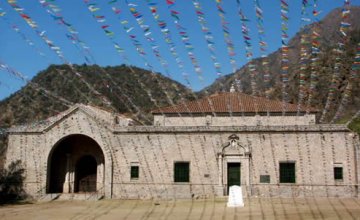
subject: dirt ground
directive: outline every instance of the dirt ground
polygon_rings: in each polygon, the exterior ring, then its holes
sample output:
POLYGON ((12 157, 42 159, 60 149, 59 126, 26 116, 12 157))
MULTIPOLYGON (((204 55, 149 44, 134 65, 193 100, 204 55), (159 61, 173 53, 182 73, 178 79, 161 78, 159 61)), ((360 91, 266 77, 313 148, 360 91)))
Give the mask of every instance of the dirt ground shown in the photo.
POLYGON ((249 200, 245 200, 245 207, 241 208, 230 208, 226 207, 226 199, 220 197, 219 199, 199 200, 156 201, 128 200, 75 201, 64 201, 42 202, 32 204, 0 206, 0 220, 10 219, 14 220, 19 219, 35 219, 39 220, 44 219, 114 219, 169 219, 173 220, 182 219, 211 219, 215 220, 222 219, 255 219, 292 219, 290 220, 301 219, 305 220, 312 219, 353 219, 360 220, 360 199, 346 198, 302 198, 290 199, 252 198, 249 200))

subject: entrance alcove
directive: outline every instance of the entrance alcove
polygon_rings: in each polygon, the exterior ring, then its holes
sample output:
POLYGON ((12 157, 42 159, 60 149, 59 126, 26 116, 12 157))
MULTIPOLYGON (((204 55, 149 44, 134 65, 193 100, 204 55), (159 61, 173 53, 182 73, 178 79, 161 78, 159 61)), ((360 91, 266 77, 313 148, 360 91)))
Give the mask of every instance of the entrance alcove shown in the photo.
POLYGON ((219 173, 219 182, 218 187, 220 195, 228 195, 229 187, 233 185, 244 186, 245 189, 250 186, 250 168, 251 150, 246 146, 242 146, 239 142, 239 137, 234 134, 228 137, 229 141, 226 143, 219 149, 217 161, 218 161, 219 173))
POLYGON ((102 150, 97 142, 91 138, 87 136, 79 134, 75 134, 66 137, 58 141, 53 148, 49 155, 47 171, 47 193, 70 193, 93 192, 99 191, 104 185, 105 164, 104 155, 102 150))

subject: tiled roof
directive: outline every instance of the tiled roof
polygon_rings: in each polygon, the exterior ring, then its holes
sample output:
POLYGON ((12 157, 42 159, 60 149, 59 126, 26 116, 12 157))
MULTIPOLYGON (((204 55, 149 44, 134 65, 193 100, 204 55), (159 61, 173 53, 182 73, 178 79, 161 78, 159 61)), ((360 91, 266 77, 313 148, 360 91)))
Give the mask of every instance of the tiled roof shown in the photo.
MULTIPOLYGON (((152 111, 153 114, 170 113, 231 113, 242 113, 269 112, 278 113, 283 111, 283 104, 281 101, 271 100, 261 97, 257 97, 241 93, 235 92, 225 92, 216 94, 197 100, 166 107, 156 109, 152 111)), ((297 104, 292 104, 286 103, 286 112, 297 112, 298 108, 297 104)), ((306 112, 306 106, 301 106, 300 112, 306 112)), ((316 108, 310 108, 310 112, 317 112, 316 108)))

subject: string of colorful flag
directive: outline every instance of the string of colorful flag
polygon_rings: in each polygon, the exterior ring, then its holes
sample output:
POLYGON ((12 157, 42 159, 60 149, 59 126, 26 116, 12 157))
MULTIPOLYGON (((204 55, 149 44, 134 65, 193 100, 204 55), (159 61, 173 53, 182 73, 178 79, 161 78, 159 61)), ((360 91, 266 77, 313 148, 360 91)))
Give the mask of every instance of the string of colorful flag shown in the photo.
MULTIPOLYGON (((168 68, 168 63, 166 59, 160 54, 159 46, 156 41, 152 34, 152 31, 150 25, 147 25, 143 15, 135 8, 139 5, 129 2, 131 1, 126 1, 126 3, 130 12, 133 16, 138 25, 142 30, 144 34, 144 37, 149 44, 154 55, 158 61, 164 69, 167 76, 171 79, 173 78, 168 68)), ((107 3, 112 6, 112 10, 119 20, 121 24, 129 24, 129 21, 121 19, 120 14, 121 14, 120 5, 117 5, 118 1, 116 0, 112 0, 107 3)), ((172 100, 166 90, 165 88, 164 91, 169 101, 172 105, 174 104, 172 100)), ((184 77, 185 81, 188 82, 187 87, 192 90, 191 84, 188 79, 184 77)), ((177 85, 173 83, 171 85, 177 93, 179 89, 177 85)), ((132 27, 125 27, 125 30, 130 32, 135 28, 131 26, 132 27)), ((134 34, 130 34, 132 39, 136 39, 138 37, 134 34)), ((182 63, 179 68, 184 71, 182 63)), ((184 100, 184 96, 180 95, 182 100, 184 100)), ((148 93, 151 94, 149 90, 148 93)))
MULTIPOLYGON (((134 27, 129 25, 129 21, 121 17, 121 12, 117 14, 118 10, 116 9, 115 8, 115 13, 121 24, 124 30, 127 34, 130 40, 136 49, 136 50, 138 54, 143 60, 145 64, 149 69, 152 73, 154 73, 154 69, 150 63, 147 59, 145 50, 141 42, 138 40, 136 35, 131 33, 134 29, 134 27)), ((152 100, 154 104, 157 108, 161 108, 160 107, 156 99, 153 98, 150 90, 148 89, 147 88, 147 92, 149 96, 152 100)), ((163 91, 167 98, 168 102, 172 105, 174 105, 174 103, 167 91, 164 88, 163 91)), ((160 58, 160 63, 162 64, 165 69, 167 69, 166 65, 168 65, 161 59, 160 58)), ((155 56, 159 54, 156 50, 155 52, 154 50, 155 56)), ((161 88, 162 86, 160 81, 156 81, 160 84, 161 88)), ((115 3, 114 1, 111 1, 110 4, 115 3)), ((129 9, 132 11, 133 7, 129 9)), ((131 5, 135 7, 135 4, 131 5)), ((152 49, 156 49, 156 47, 152 49)))
MULTIPOLYGON (((32 40, 27 36, 25 34, 19 27, 19 26, 15 24, 11 24, 5 16, 6 13, 0 8, 0 15, 11 28, 13 30, 18 34, 20 35, 21 39, 25 41, 27 44, 29 46, 35 50, 41 57, 46 58, 46 56, 36 45, 33 40, 32 40)), ((77 92, 78 91, 88 102, 89 100, 81 91, 76 88, 77 92)), ((55 68, 55 69, 59 74, 60 70, 59 69, 55 68)), ((48 62, 48 66, 52 64, 48 62)), ((34 83, 32 86, 34 87, 34 83)), ((70 80, 71 82, 71 79, 67 79, 70 80)), ((26 83, 28 82, 23 81, 26 83)))
POLYGON ((18 71, 1 61, 0 62, 0 69, 2 69, 4 70, 13 76, 19 79, 32 88, 49 98, 51 98, 55 100, 61 101, 62 104, 68 107, 72 106, 74 103, 64 98, 57 95, 50 91, 27 79, 27 78, 25 75, 18 71))
MULTIPOLYGON (((136 51, 143 61, 145 65, 153 74, 151 75, 154 79, 154 81, 157 81, 162 88, 162 91, 165 95, 169 104, 174 105, 173 101, 168 93, 160 81, 156 80, 155 79, 154 71, 153 67, 147 59, 145 50, 141 42, 138 40, 136 35, 131 33, 134 29, 134 27, 129 25, 129 21, 121 18, 121 10, 116 7, 112 7, 112 10, 120 21, 120 23, 130 40, 136 51)), ((106 23, 106 17, 97 12, 101 10, 98 5, 94 0, 90 4, 90 0, 85 0, 84 2, 95 19, 100 23, 106 23)), ((140 80, 138 80, 141 87, 147 94, 153 104, 158 108, 161 108, 157 101, 153 96, 149 88, 140 80)), ((109 30, 110 25, 106 24, 102 24, 101 27, 105 32, 106 34, 111 40, 115 45, 119 45, 114 39, 115 33, 109 30)), ((141 15, 137 14, 136 17, 141 19, 141 15)), ((125 56, 125 51, 123 50, 120 52, 125 56)), ((109 4, 115 3, 117 1, 110 1, 109 4)), ((130 100, 130 97, 127 96, 127 99, 130 100)), ((131 101, 132 105, 136 105, 131 101)), ((137 107, 137 111, 141 110, 137 107)), ((127 63, 129 61, 126 59, 127 63)))
POLYGON ((332 78, 329 89, 326 101, 325 107, 324 107, 319 121, 320 123, 324 122, 325 119, 331 108, 333 107, 335 99, 335 94, 339 85, 338 85, 340 80, 341 72, 341 68, 343 64, 342 60, 345 53, 345 45, 349 39, 347 34, 348 34, 350 27, 349 19, 350 11, 350 1, 348 0, 344 0, 344 3, 343 8, 341 14, 342 19, 339 31, 341 34, 340 33, 340 38, 338 44, 338 48, 334 50, 337 56, 336 55, 335 61, 332 78))
MULTIPOLYGON (((183 67, 183 63, 181 59, 177 50, 176 44, 174 42, 171 35, 171 32, 166 21, 162 19, 161 18, 157 8, 157 3, 150 0, 146 0, 147 4, 147 5, 149 9, 163 36, 170 49, 171 54, 174 56, 175 60, 177 60, 181 61, 183 67)), ((200 66, 197 60, 191 51, 190 53, 186 53, 189 57, 194 68, 195 73, 196 73, 201 84, 204 84, 204 80, 202 75, 202 71, 200 66)), ((184 47, 191 50, 189 46, 184 47)), ((169 3, 173 2, 174 1, 170 1, 169 3)))
POLYGON ((0 18, 2 18, 12 30, 13 30, 26 42, 28 46, 32 47, 39 55, 45 58, 46 56, 46 54, 39 49, 36 45, 33 40, 32 40, 24 34, 24 33, 19 27, 19 26, 9 21, 6 16, 6 12, 1 8, 0 9, 0 18))
POLYGON ((282 87, 282 95, 283 109, 283 113, 284 115, 287 109, 287 104, 289 100, 287 89, 288 88, 289 76, 288 70, 289 68, 289 60, 288 31, 288 23, 289 17, 288 19, 289 8, 288 1, 286 0, 280 0, 281 12, 281 65, 282 87))
MULTIPOLYGON (((311 42, 311 54, 308 47, 310 43, 307 34, 301 35, 299 89, 299 94, 298 113, 301 105, 305 102, 306 93, 309 93, 307 102, 309 108, 312 103, 318 81, 318 74, 320 46, 320 30, 315 26, 312 31, 311 42), (310 87, 307 91, 305 78, 309 62, 311 70, 310 75, 310 87)), ((324 121, 335 101, 334 99, 339 81, 341 67, 343 66, 342 57, 344 53, 344 46, 349 37, 347 35, 350 28, 350 23, 348 22, 350 10, 349 11, 350 0, 345 0, 340 30, 341 36, 338 47, 335 51, 337 55, 334 67, 334 71, 325 106, 323 110, 320 122, 324 121)), ((288 94, 287 90, 288 86, 289 76, 288 70, 289 66, 288 25, 288 13, 289 8, 287 0, 281 0, 281 19, 282 37, 281 60, 282 92, 284 104, 288 102, 288 94)), ((167 1, 169 11, 179 35, 197 74, 203 74, 197 57, 194 53, 194 46, 191 42, 187 29, 181 23, 180 16, 181 12, 175 9, 176 6, 175 1, 167 1)), ((37 23, 18 5, 16 0, 8 0, 8 2, 15 10, 58 57, 65 63, 71 67, 72 71, 82 79, 81 73, 80 75, 65 58, 62 50, 47 37, 45 29, 42 32, 37 23)), ((61 14, 61 10, 54 2, 54 0, 39 0, 49 14, 56 21, 65 26, 70 34, 65 35, 74 44, 79 45, 83 51, 90 55, 89 47, 79 38, 78 34, 73 25, 66 21, 61 14)), ((152 35, 150 26, 145 24, 142 16, 139 12, 136 5, 127 1, 128 6, 139 26, 143 31, 146 40, 150 43, 152 51, 160 63, 164 68, 167 75, 170 75, 167 62, 160 54, 159 45, 154 39, 152 35)), ((157 23, 165 37, 165 42, 169 45, 171 53, 175 55, 175 60, 180 60, 179 66, 184 66, 171 37, 170 31, 165 21, 160 19, 157 7, 157 3, 147 0, 147 3, 157 23)), ((216 0, 216 4, 217 10, 221 19, 222 29, 231 63, 233 58, 236 54, 231 40, 227 21, 225 17, 225 12, 222 7, 221 0, 216 0)), ((121 20, 126 23, 121 23, 140 56, 144 58, 145 65, 153 72, 153 68, 147 60, 145 50, 137 36, 133 34, 133 28, 127 20, 121 20)), ((215 54, 213 38, 212 34, 206 25, 204 14, 198 4, 194 4, 198 18, 207 41, 212 60, 217 61, 215 54)), ((260 51, 265 58, 266 55, 266 43, 264 40, 263 13, 258 0, 254 0, 257 20, 260 51)), ((242 25, 242 32, 245 45, 246 58, 251 61, 253 57, 251 39, 247 25, 248 19, 238 6, 242 25)), ((100 23, 105 24, 101 26, 105 33, 114 43, 114 48, 125 56, 125 52, 114 39, 114 32, 110 31, 110 26, 106 24, 106 17, 95 13, 94 17, 100 23)), ((337 120, 340 116, 351 95, 352 86, 349 82, 346 87, 339 107, 332 121, 337 120)), ((258 94, 255 78, 257 67, 251 63, 249 66, 250 75, 252 79, 251 86, 253 94, 258 94)), ((302 26, 311 21, 306 11, 309 4, 307 0, 302 0, 302 26)), ((31 46, 35 44, 15 25, 10 26, 31 46)), ((269 63, 264 59, 263 63, 265 84, 270 82, 270 73, 265 70, 269 63)), ((87 5, 90 12, 96 12, 101 9, 94 2, 87 5)), ((218 75, 221 75, 221 66, 219 62, 214 62, 214 66, 218 75)), ((314 0, 313 16, 316 18, 320 12, 317 11, 317 0, 314 0)), ((121 13, 120 7, 113 7, 113 12, 118 15, 121 13)), ((0 17, 4 17, 6 13, 0 9, 0 17)), ((353 79, 352 76, 356 71, 352 70, 349 80, 353 79)), ((84 59, 89 63, 91 58, 88 57, 84 59)), ((94 88, 92 90, 95 94, 100 95, 94 88)), ((109 3, 110 5, 118 0, 112 0, 109 3)), ((284 112, 286 112, 286 105, 284 105, 284 112)), ((83 0, 87 3, 91 0, 83 0)), ((268 90, 264 94, 269 95, 268 90)), ((85 80, 83 82, 90 86, 85 80)), ((358 57, 355 57, 355 64, 358 57)), ((203 76, 198 77, 203 80, 203 76)), ((237 0, 238 4, 241 2, 237 0)))
POLYGON ((249 72, 250 74, 251 87, 252 95, 255 96, 259 96, 257 87, 256 78, 257 72, 256 65, 253 60, 253 51, 250 34, 250 29, 246 23, 250 21, 245 15, 241 8, 240 0, 237 0, 238 14, 240 18, 241 22, 241 28, 244 42, 245 46, 245 53, 248 63, 247 62, 249 72))
POLYGON ((86 62, 90 64, 92 63, 96 63, 88 45, 82 40, 80 38, 78 34, 78 32, 72 24, 66 20, 64 18, 61 13, 61 8, 57 5, 55 4, 55 0, 39 0, 39 3, 44 7, 46 11, 53 19, 55 21, 60 25, 64 26, 68 33, 65 34, 66 38, 70 40, 83 55, 86 62))
POLYGON ((167 1, 168 9, 170 13, 170 17, 171 17, 181 40, 186 51, 187 55, 191 62, 195 71, 198 75, 198 76, 202 83, 203 83, 202 69, 201 68, 198 60, 194 52, 194 46, 191 42, 189 34, 188 35, 187 30, 183 25, 182 27, 180 17, 180 13, 177 9, 176 11, 176 6, 175 1, 167 1))
POLYGON ((234 45, 232 40, 230 36, 230 32, 229 27, 228 28, 229 23, 226 19, 225 14, 226 14, 222 6, 222 0, 215 0, 218 13, 219 17, 220 17, 222 30, 226 46, 226 47, 232 68, 232 73, 235 73, 237 69, 237 66, 236 61, 234 58, 236 55, 234 45))
POLYGON ((308 12, 307 12, 309 4, 307 0, 302 0, 301 15, 300 30, 302 30, 303 31, 300 38, 300 60, 299 87, 299 91, 297 112, 298 116, 303 109, 303 106, 305 99, 307 91, 306 84, 306 79, 308 70, 310 45, 309 36, 308 31, 304 30, 305 26, 308 25, 311 20, 309 17, 308 12))
POLYGON ((338 108, 331 122, 332 123, 340 119, 341 115, 342 117, 346 106, 348 105, 353 94, 353 89, 355 85, 356 80, 360 78, 360 73, 359 75, 360 69, 360 43, 358 43, 355 55, 354 60, 351 67, 349 79, 347 80, 347 84, 345 89, 343 93, 343 95, 338 108))
POLYGON ((314 22, 314 27, 312 28, 311 39, 311 51, 310 70, 311 68, 310 75, 310 80, 309 93, 307 102, 306 107, 306 113, 309 114, 311 109, 312 104, 316 91, 316 87, 318 83, 318 75, 319 75, 317 67, 319 66, 319 54, 321 53, 320 46, 320 25, 318 17, 322 11, 318 11, 317 4, 318 6, 318 0, 314 0, 312 13, 315 23, 314 22))
MULTIPOLYGON (((258 36, 259 50, 260 48, 261 63, 263 74, 264 83, 265 97, 270 100, 270 93, 271 89, 270 80, 271 78, 268 58, 267 43, 265 40, 266 36, 265 37, 265 32, 263 16, 263 11, 261 6, 259 0, 254 0, 255 11, 257 28, 258 36)), ((270 112, 269 111, 269 106, 267 106, 267 115, 269 116, 270 112)))
POLYGON ((197 0, 193 0, 192 2, 195 9, 196 17, 197 15, 198 23, 200 24, 202 33, 204 34, 204 36, 210 56, 216 70, 216 74, 221 77, 223 73, 221 67, 222 66, 218 59, 216 55, 215 44, 214 38, 210 29, 207 24, 207 22, 205 18, 205 14, 202 9, 201 4, 197 0))
POLYGON ((48 46, 51 50, 55 52, 55 53, 61 61, 67 65, 70 69, 91 92, 95 95, 101 97, 101 98, 105 104, 109 105, 110 101, 104 96, 100 93, 89 83, 85 80, 81 73, 78 72, 70 62, 66 60, 60 47, 58 46, 52 41, 47 37, 45 29, 41 31, 39 27, 35 21, 25 12, 25 9, 20 6, 17 2, 17 0, 8 0, 9 5, 18 13, 35 32, 48 46))
MULTIPOLYGON (((162 20, 158 11, 157 7, 157 3, 150 0, 146 0, 149 9, 155 21, 159 27, 161 31, 160 31, 164 37, 165 41, 168 45, 170 49, 171 54, 174 56, 175 60, 179 60, 182 62, 179 55, 177 51, 177 48, 175 44, 172 39, 171 33, 165 20, 162 20)), ((187 51, 187 54, 190 60, 196 74, 203 87, 204 85, 204 79, 202 74, 202 70, 200 66, 198 61, 192 52, 193 48, 191 44, 186 44, 185 42, 185 47, 187 51)), ((215 114, 213 105, 210 99, 208 99, 208 101, 214 115, 217 115, 215 114)), ((172 5, 176 2, 174 1, 167 1, 167 5, 172 5)), ((176 15, 174 12, 172 16, 176 15)), ((207 94, 207 91, 204 92, 207 94)))
MULTIPOLYGON (((104 32, 113 45, 115 49, 122 58, 131 71, 134 73, 136 72, 130 67, 130 63, 126 55, 125 51, 115 39, 115 33, 109 28, 112 27, 108 23, 106 17, 99 12, 101 9, 95 1, 87 0, 83 0, 86 5, 93 18, 99 23, 101 28, 104 32)), ((141 57, 144 61, 146 67, 153 71, 152 65, 148 63, 145 57, 145 52, 142 46, 139 41, 138 41, 132 36, 128 34, 131 41, 135 47, 137 52, 141 57)), ((122 94, 130 104, 133 107, 127 106, 127 108, 138 118, 142 111, 132 100, 127 94, 123 93, 122 94), (133 108, 135 111, 134 113, 133 108)), ((149 89, 139 80, 138 81, 142 89, 146 92, 150 99, 154 103, 156 101, 153 97, 149 89)), ((122 25, 126 33, 129 33, 132 29, 126 26, 127 21, 123 21, 121 25, 122 25)), ((115 10, 115 14, 119 15, 121 11, 115 10)), ((110 81, 114 84, 116 82, 110 81)), ((104 74, 108 75, 105 71, 104 74)))

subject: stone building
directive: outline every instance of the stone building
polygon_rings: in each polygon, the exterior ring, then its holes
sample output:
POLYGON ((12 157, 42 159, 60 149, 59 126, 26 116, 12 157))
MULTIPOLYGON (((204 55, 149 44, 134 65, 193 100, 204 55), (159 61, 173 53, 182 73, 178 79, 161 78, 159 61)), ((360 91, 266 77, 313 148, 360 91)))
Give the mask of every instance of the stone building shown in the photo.
POLYGON ((229 185, 241 185, 245 196, 305 197, 326 196, 359 197, 360 166, 359 137, 342 125, 316 124, 315 109, 298 108, 298 106, 233 92, 218 94, 194 101, 154 110, 154 126, 138 126, 131 119, 91 106, 77 104, 68 110, 41 123, 10 128, 6 163, 20 159, 26 171, 25 189, 27 193, 35 197, 44 197, 48 195, 81 195, 110 198, 201 198, 227 195, 229 185), (287 114, 281 114, 285 109, 287 114))

